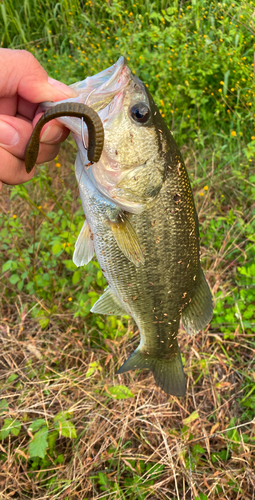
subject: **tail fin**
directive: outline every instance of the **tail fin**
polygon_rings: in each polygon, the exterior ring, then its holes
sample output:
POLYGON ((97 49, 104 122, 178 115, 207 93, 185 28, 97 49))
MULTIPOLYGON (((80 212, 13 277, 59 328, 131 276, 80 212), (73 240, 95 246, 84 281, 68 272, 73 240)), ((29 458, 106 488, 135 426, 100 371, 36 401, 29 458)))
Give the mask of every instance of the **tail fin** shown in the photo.
POLYGON ((179 348, 177 345, 177 350, 175 354, 172 358, 167 360, 154 358, 147 356, 139 350, 139 347, 135 350, 127 360, 119 369, 116 373, 119 374, 132 370, 146 368, 152 371, 156 382, 163 391, 174 396, 185 396, 186 390, 186 383, 179 348))

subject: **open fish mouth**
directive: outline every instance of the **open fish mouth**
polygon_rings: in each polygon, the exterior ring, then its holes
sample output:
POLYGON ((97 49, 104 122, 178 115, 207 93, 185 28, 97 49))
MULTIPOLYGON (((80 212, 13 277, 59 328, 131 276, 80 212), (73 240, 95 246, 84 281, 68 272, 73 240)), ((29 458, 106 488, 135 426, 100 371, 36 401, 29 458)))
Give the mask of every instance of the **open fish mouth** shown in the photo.
MULTIPOLYGON (((148 155, 140 157, 140 144, 132 145, 132 159, 126 153, 126 145, 121 144, 123 134, 119 132, 128 125, 130 119, 128 112, 129 104, 132 100, 133 91, 137 93, 137 87, 140 87, 140 93, 142 100, 146 98, 142 83, 133 74, 129 67, 125 58, 121 56, 115 64, 101 72, 71 85, 77 93, 77 97, 66 99, 64 103, 82 103, 96 111, 103 125, 104 131, 104 144, 103 151, 99 160, 93 164, 89 162, 87 152, 88 142, 88 131, 79 118, 63 116, 57 119, 71 131, 77 144, 83 168, 80 173, 76 167, 76 175, 80 183, 82 174, 90 180, 98 191, 120 207, 133 213, 140 213, 145 206, 138 200, 126 202, 125 196, 116 191, 116 187, 126 175, 127 171, 138 167, 146 162, 148 155), (133 80, 137 80, 136 87, 133 80)), ((53 107, 59 103, 44 103, 42 107, 46 110, 53 107)), ((131 142, 133 136, 130 129, 129 137, 131 142)))
MULTIPOLYGON (((132 77, 132 73, 127 64, 125 57, 121 56, 115 64, 99 73, 71 85, 77 93, 77 97, 66 99, 65 102, 76 102, 85 104, 95 110, 99 115, 105 127, 107 128, 110 117, 116 114, 122 108, 123 91, 129 83, 132 77), (113 102, 116 95, 116 99, 113 102)), ((58 120, 73 132, 76 140, 81 140, 81 122, 79 118, 62 117, 58 120)), ((41 104, 41 107, 46 110, 55 106, 62 101, 57 102, 46 102, 41 104)), ((87 131, 85 128, 84 133, 87 140, 87 131)))
MULTIPOLYGON (((75 83, 76 84, 71 85, 82 98, 82 102, 93 108, 98 113, 111 103, 112 99, 117 95, 121 96, 122 92, 129 82, 132 74, 129 68, 128 68, 126 60, 122 55, 115 64, 103 71, 91 77, 87 77, 84 81, 75 83)), ((121 109, 121 103, 120 101, 118 108, 121 109)), ((107 112, 109 112, 108 108, 107 112)))
POLYGON ((100 88, 100 91, 106 91, 112 88, 112 86, 116 84, 122 72, 124 66, 127 65, 126 60, 122 55, 113 65, 97 74, 86 78, 85 80, 72 84, 71 87, 75 89, 78 93, 81 89, 82 93, 86 90, 89 92, 96 88, 100 88))

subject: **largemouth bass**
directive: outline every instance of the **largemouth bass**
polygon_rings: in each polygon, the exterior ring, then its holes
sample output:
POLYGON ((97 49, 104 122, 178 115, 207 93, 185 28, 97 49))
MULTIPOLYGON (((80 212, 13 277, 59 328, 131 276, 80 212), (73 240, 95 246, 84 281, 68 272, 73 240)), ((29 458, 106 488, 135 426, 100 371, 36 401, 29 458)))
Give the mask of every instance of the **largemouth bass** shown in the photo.
MULTIPOLYGON (((77 266, 87 264, 95 253, 103 273, 109 284, 104 293, 94 305, 90 311, 101 314, 130 314, 139 328, 141 339, 138 347, 119 369, 117 373, 146 368, 152 371, 157 384, 168 394, 184 397, 186 389, 185 378, 177 339, 180 317, 186 331, 192 335, 205 327, 212 317, 212 302, 209 288, 200 265, 198 220, 188 175, 180 152, 158 109, 145 85, 132 73, 123 56, 114 65, 99 74, 73 85, 79 96, 66 101, 85 103, 97 112, 104 126, 104 145, 101 157, 97 163, 89 164, 81 136, 81 124, 79 119, 67 117, 58 119, 72 131, 78 147, 75 170, 86 220, 76 243, 74 255, 74 261, 77 266)), ((49 102, 44 109, 52 106, 49 102)))

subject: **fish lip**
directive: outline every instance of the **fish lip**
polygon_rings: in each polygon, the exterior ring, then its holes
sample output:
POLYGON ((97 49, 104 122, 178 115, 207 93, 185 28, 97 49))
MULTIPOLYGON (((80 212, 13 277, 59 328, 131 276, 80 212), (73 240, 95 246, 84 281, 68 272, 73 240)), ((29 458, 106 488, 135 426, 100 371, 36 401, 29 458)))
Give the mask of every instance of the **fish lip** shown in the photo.
POLYGON ((107 72, 112 73, 108 80, 103 83, 100 87, 100 92, 102 89, 103 91, 105 87, 108 87, 121 76, 122 73, 124 68, 127 67, 127 61, 125 57, 124 56, 120 56, 116 63, 106 70, 105 69, 106 74, 107 72))
MULTIPOLYGON (((115 63, 98 74, 88 77, 82 81, 69 85, 77 91, 77 97, 65 99, 65 102, 80 102, 85 104, 94 109, 100 115, 107 106, 114 98, 117 94, 121 94, 126 86, 127 86, 132 76, 131 70, 129 69, 126 58, 124 56, 120 56, 116 63, 115 63), (100 110, 97 109, 97 103, 101 102, 100 110)), ((52 103, 50 102, 43 102, 41 105, 44 110, 53 107, 62 101, 52 103)), ((77 135, 77 131, 73 133, 77 135)), ((102 119, 102 120, 104 124, 104 119, 102 119)))
POLYGON ((91 93, 91 99, 88 95, 84 103, 95 109, 99 115, 104 124, 104 110, 109 112, 109 106, 112 108, 113 101, 124 95, 123 92, 129 83, 132 75, 131 71, 128 66, 125 58, 122 55, 118 60, 118 61, 105 71, 108 76, 107 80, 103 81, 99 86, 94 87, 94 89, 91 93), (98 102, 100 107, 98 110, 98 103, 98 102))
MULTIPOLYGON (((105 130, 109 129, 111 126, 112 119, 121 111, 123 102, 124 94, 125 89, 128 85, 133 76, 125 58, 122 55, 117 62, 116 65, 117 66, 114 72, 111 76, 109 80, 102 86, 98 88, 99 98, 103 104, 104 100, 101 96, 102 92, 105 92, 105 106, 102 105, 102 108, 98 111, 97 111, 102 121, 105 130), (108 90, 107 94, 103 88, 103 87, 108 90)), ((97 91, 94 92, 95 100, 97 91)), ((95 106, 96 108, 96 101, 95 106)))
POLYGON ((84 94, 84 103, 95 109, 98 101, 102 103, 102 108, 105 100, 105 107, 109 102, 109 98, 112 99, 126 87, 130 81, 131 73, 130 69, 128 68, 127 61, 122 55, 115 64, 100 73, 91 77, 88 77, 84 82, 84 88, 80 88, 79 92, 84 94))
POLYGON ((119 71, 121 71, 122 67, 127 64, 127 62, 124 56, 120 56, 118 60, 111 66, 96 74, 91 76, 87 76, 84 80, 76 82, 70 85, 70 87, 76 89, 77 93, 81 94, 88 91, 88 94, 94 87, 104 89, 106 85, 110 82, 119 71))

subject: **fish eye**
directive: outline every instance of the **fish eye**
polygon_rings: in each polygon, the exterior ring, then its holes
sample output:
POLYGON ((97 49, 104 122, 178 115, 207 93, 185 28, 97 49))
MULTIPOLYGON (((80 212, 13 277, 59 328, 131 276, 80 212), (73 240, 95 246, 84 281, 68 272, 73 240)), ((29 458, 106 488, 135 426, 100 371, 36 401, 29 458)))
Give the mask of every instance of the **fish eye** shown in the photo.
POLYGON ((140 123, 146 123, 150 117, 150 109, 143 101, 132 106, 130 110, 130 113, 133 120, 140 123))

